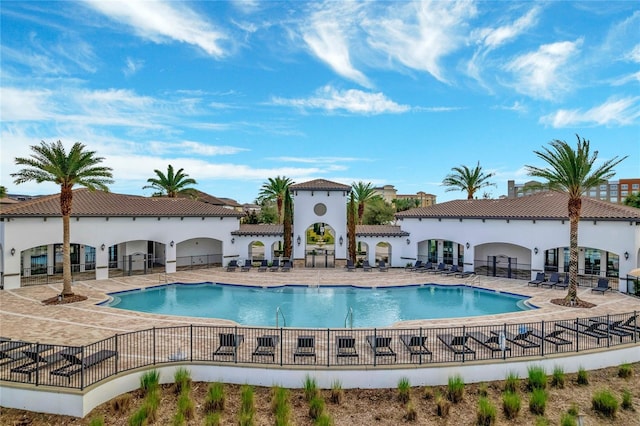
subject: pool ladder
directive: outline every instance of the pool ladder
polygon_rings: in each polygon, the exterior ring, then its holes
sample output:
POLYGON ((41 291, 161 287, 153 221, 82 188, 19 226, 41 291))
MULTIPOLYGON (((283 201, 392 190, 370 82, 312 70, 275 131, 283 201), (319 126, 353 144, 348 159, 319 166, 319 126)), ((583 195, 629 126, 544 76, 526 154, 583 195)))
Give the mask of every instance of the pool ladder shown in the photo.
POLYGON ((353 328, 353 308, 351 307, 349 307, 349 309, 345 318, 344 324, 345 328, 353 328), (349 327, 347 327, 347 324, 349 324, 349 327))
POLYGON ((286 319, 282 311, 279 306, 276 309, 276 328, 279 328, 279 318, 282 317, 283 327, 286 327, 286 319))

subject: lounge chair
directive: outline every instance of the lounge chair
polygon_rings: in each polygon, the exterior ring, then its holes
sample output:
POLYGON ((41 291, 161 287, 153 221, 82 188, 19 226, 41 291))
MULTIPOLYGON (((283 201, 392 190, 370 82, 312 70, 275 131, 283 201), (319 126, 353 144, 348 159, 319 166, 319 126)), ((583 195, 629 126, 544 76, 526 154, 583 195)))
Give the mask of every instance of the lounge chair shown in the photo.
POLYGON ((610 321, 608 322, 604 321, 600 321, 593 319, 591 319, 592 322, 596 322, 600 326, 596 329, 604 334, 607 334, 617 336, 620 338, 621 343, 624 337, 633 337, 634 334, 633 331, 622 328, 620 326, 623 322, 623 320, 610 321))
POLYGON ((315 336, 298 336, 297 340, 297 344, 296 348, 294 352, 294 363, 298 357, 305 358, 313 358, 314 363, 316 362, 315 341, 315 336))
POLYGON ((592 292, 597 291, 604 295, 605 292, 612 289, 609 285, 609 280, 606 278, 599 278, 597 284, 597 286, 591 289, 592 292))
POLYGON ((442 263, 439 263, 437 267, 430 269, 428 272, 436 274, 441 273, 448 270, 445 264, 441 262, 442 263))
MULTIPOLYGON (((500 344, 500 336, 497 334, 488 335, 480 331, 468 333, 469 337, 475 341, 482 346, 491 351, 492 359, 496 353, 500 354, 503 352, 503 348, 500 344)), ((511 347, 504 345, 504 352, 511 352, 511 347)))
POLYGON ((432 262, 429 261, 422 265, 423 266, 416 271, 421 273, 425 272, 428 272, 432 270, 433 270, 433 266, 432 262))
POLYGON ((453 275, 460 273, 461 271, 459 270, 457 265, 452 265, 450 269, 446 271, 441 272, 442 275, 448 275, 446 276, 453 275))
POLYGON ((597 344, 600 344, 600 341, 604 339, 609 340, 611 337, 611 335, 606 333, 606 330, 601 330, 600 328, 601 322, 594 322, 587 324, 580 321, 573 321, 570 325, 563 322, 557 322, 555 327, 561 327, 593 338, 597 340, 597 344))
POLYGON ((24 355, 23 351, 18 351, 18 349, 23 349, 31 345, 31 343, 20 341, 8 341, 0 344, 0 360, 2 360, 1 365, 7 364, 16 361, 26 358, 26 355, 24 355))
POLYGON ((542 272, 538 272, 535 279, 528 282, 528 286, 538 286, 545 281, 545 274, 542 272))
POLYGON ((461 335, 443 334, 436 336, 448 349, 454 353, 454 361, 457 356, 461 355, 464 359, 467 355, 471 355, 475 359, 476 355, 475 351, 467 345, 468 335, 461 335))
POLYGON ((378 264, 378 270, 381 272, 387 272, 389 268, 383 260, 380 260, 378 264))
POLYGON ((359 357, 355 346, 355 338, 350 336, 336 336, 336 354, 337 358, 352 357, 359 357))
POLYGON ((553 272, 555 273, 552 273, 548 280, 545 280, 539 284, 541 285, 539 286, 552 288, 560 282, 559 274, 557 272, 553 272))
POLYGON ((228 263, 227 268, 227 272, 234 272, 238 267, 238 265, 237 260, 232 260, 228 263))
POLYGON ((53 349, 53 345, 36 345, 39 347, 22 351, 30 361, 27 363, 11 369, 12 373, 26 374, 30 381, 32 374, 38 370, 46 367, 50 367, 66 360, 61 353, 69 353, 76 354, 80 352, 82 348, 76 347, 71 347, 65 348, 53 353, 45 354, 49 351, 53 349))
POLYGON ((455 277, 464 278, 466 278, 472 275, 476 275, 474 271, 459 271, 458 273, 454 274, 455 277))
POLYGON ((243 343, 244 339, 244 335, 237 335, 233 333, 219 333, 219 345, 216 350, 212 354, 212 358, 214 359, 218 356, 229 356, 236 357, 238 347, 243 343))
POLYGON ((279 336, 275 335, 264 335, 256 338, 257 344, 255 349, 252 354, 252 359, 257 356, 261 357, 266 356, 272 358, 272 361, 275 361, 275 354, 276 346, 279 341, 279 336))
POLYGON ((408 270, 415 272, 416 271, 424 267, 422 260, 417 260, 415 264, 414 265, 409 267, 408 270))
MULTIPOLYGON (((507 341, 518 346, 522 348, 522 353, 524 353, 526 349, 531 349, 540 348, 541 344, 538 342, 531 339, 532 335, 532 330, 524 330, 516 334, 508 332, 505 333, 505 337, 507 341)), ((496 332, 491 332, 494 334, 496 332)))
POLYGON ((268 265, 268 261, 265 259, 263 259, 258 269, 258 272, 265 272, 267 271, 269 266, 268 265))
POLYGON ((291 261, 285 261, 281 268, 280 269, 281 272, 288 272, 291 270, 292 266, 291 261))
POLYGON ((369 272, 373 269, 372 268, 368 260, 364 260, 363 263, 363 271, 365 272, 369 272))
POLYGON ((618 325, 618 328, 624 330, 632 332, 636 332, 640 334, 640 320, 637 319, 640 314, 635 314, 624 320, 618 325))
POLYGON ((555 284, 554 288, 560 289, 564 289, 568 288, 569 284, 569 273, 565 274, 565 275, 563 280, 555 284))
POLYGON ((241 268, 241 272, 246 272, 251 270, 252 266, 252 262, 250 259, 246 259, 244 264, 241 268))
POLYGON ((49 374, 67 377, 70 382, 72 376, 86 369, 97 365, 111 358, 117 357, 117 351, 104 349, 91 354, 82 358, 77 358, 77 353, 71 353, 77 348, 73 348, 69 351, 61 351, 61 355, 69 363, 59 368, 51 371, 49 374))
POLYGON ((396 355, 395 351, 391 347, 392 337, 368 335, 366 338, 376 358, 377 357, 393 357, 394 362, 396 359, 396 355))
POLYGON ((277 272, 279 269, 280 268, 279 259, 274 259, 271 266, 269 269, 270 272, 277 272))
POLYGON ((560 337, 566 330, 561 329, 557 329, 543 335, 537 330, 532 331, 531 335, 536 338, 540 339, 546 342, 553 344, 555 347, 556 352, 558 351, 560 346, 567 345, 572 345, 573 342, 562 337, 560 337))
POLYGON ((428 356, 431 361, 433 353, 426 347, 427 336, 411 335, 400 335, 400 339, 410 353, 410 361, 415 356, 421 357, 422 356, 428 356))
POLYGON ((345 268, 346 268, 348 272, 354 272, 355 270, 355 266, 352 260, 350 259, 348 259, 345 268))

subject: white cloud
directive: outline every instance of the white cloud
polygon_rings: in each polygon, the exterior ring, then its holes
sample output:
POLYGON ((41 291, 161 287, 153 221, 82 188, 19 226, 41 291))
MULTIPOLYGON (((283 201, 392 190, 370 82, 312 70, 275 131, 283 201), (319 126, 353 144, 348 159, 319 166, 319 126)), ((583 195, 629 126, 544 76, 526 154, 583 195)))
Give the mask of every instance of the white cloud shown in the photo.
POLYGON ((123 70, 124 75, 128 77, 133 75, 137 73, 140 69, 142 69, 144 65, 144 61, 140 60, 136 60, 132 58, 128 57, 127 56, 125 66, 123 70))
POLYGON ((55 115, 51 110, 53 106, 50 103, 51 91, 44 89, 35 90, 25 89, 19 89, 11 87, 0 87, 0 98, 3 100, 0 103, 0 114, 4 122, 29 121, 46 120, 51 118, 55 115))
POLYGON ((578 53, 583 39, 579 39, 574 42, 566 41, 543 45, 536 51, 519 56, 506 65, 505 69, 513 73, 515 79, 514 83, 515 89, 519 92, 535 98, 552 99, 563 93, 570 91, 572 87, 567 71, 569 61, 578 53))
POLYGON ((627 97, 618 99, 611 98, 602 104, 594 107, 585 111, 578 109, 569 110, 563 109, 559 110, 552 114, 541 117, 540 121, 542 124, 549 125, 555 128, 591 125, 610 126, 618 126, 633 125, 640 116, 640 97, 627 97))
POLYGON ((628 61, 634 62, 636 63, 640 63, 640 44, 637 44, 628 53, 625 57, 628 61))
POLYGON ((179 153, 184 156, 194 155, 201 156, 207 156, 230 155, 236 154, 249 150, 244 148, 229 146, 210 145, 200 142, 184 140, 186 141, 172 142, 154 141, 148 142, 148 147, 151 152, 156 155, 161 155, 165 154, 172 155, 179 153))
POLYGON ((227 38, 225 34, 192 10, 186 7, 183 3, 160 0, 138 1, 122 1, 84 0, 88 6, 118 22, 131 26, 139 36, 157 43, 165 43, 169 39, 193 45, 198 47, 210 55, 219 58, 225 56, 225 51, 219 42, 227 38))
POLYGON ((540 10, 537 6, 531 9, 524 15, 516 20, 512 24, 508 24, 495 28, 488 28, 482 29, 477 33, 482 43, 488 50, 492 50, 516 38, 537 24, 540 10))
POLYGON ((519 101, 515 101, 512 105, 508 106, 503 105, 499 106, 492 107, 492 109, 520 112, 526 112, 527 108, 521 103, 519 101))
POLYGON ((277 105, 281 105, 297 107, 304 109, 321 109, 329 111, 337 111, 342 110, 351 113, 373 115, 387 113, 401 113, 409 111, 411 108, 406 105, 400 105, 387 98, 383 93, 371 93, 353 89, 347 90, 338 90, 330 86, 324 86, 316 91, 314 97, 303 99, 295 99, 273 98, 272 102, 277 105))

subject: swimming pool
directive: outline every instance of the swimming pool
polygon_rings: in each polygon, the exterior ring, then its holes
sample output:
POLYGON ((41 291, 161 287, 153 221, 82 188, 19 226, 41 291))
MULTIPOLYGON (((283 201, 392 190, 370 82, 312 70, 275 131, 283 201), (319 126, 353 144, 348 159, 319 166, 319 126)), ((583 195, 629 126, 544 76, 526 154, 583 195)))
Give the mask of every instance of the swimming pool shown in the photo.
POLYGON ((514 312, 531 309, 524 301, 529 297, 482 289, 465 285, 446 286, 430 284, 385 288, 361 288, 350 286, 312 287, 293 285, 265 288, 213 283, 185 284, 178 283, 109 294, 113 299, 103 305, 124 309, 158 314, 227 319, 243 325, 262 326, 276 326, 276 315, 279 326, 325 328, 340 328, 345 326, 348 314, 352 309, 353 327, 381 327, 407 320, 478 316, 514 312))

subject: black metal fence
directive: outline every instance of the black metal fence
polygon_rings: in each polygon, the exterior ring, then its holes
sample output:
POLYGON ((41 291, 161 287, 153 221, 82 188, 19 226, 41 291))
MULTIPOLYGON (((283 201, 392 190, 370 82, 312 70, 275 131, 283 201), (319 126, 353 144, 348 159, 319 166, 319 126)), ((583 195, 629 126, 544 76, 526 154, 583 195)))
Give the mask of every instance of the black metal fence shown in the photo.
POLYGON ((186 256, 181 256, 176 258, 176 270, 178 271, 199 269, 203 269, 222 266, 222 261, 223 257, 221 253, 219 254, 209 254, 186 256))
MULTIPOLYGON (((27 286, 62 283, 63 281, 62 267, 49 266, 35 269, 27 268, 23 268, 21 272, 21 286, 27 286)), ((95 272, 96 264, 94 262, 90 263, 71 264, 72 280, 91 280, 95 279, 95 272)))
POLYGON ((233 326, 201 326, 195 325, 150 329, 117 335, 86 346, 64 346, 8 340, 0 342, 0 380, 30 384, 82 389, 121 372, 138 368, 177 362, 244 364, 259 364, 273 368, 293 366, 324 367, 370 367, 402 365, 430 365, 444 363, 536 357, 562 353, 576 353, 588 350, 640 343, 640 327, 639 312, 566 320, 473 326, 417 328, 327 329, 265 328, 233 326))

